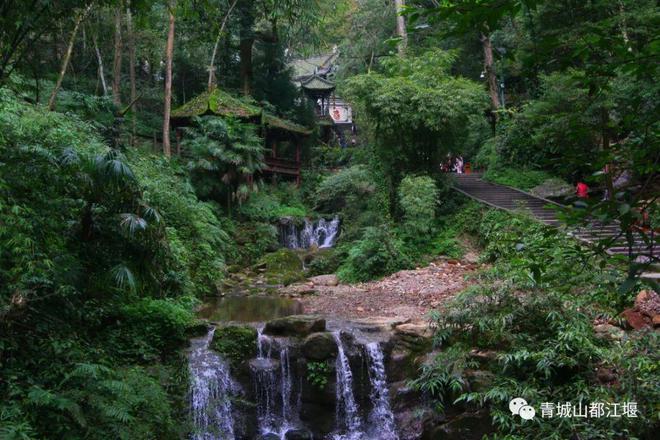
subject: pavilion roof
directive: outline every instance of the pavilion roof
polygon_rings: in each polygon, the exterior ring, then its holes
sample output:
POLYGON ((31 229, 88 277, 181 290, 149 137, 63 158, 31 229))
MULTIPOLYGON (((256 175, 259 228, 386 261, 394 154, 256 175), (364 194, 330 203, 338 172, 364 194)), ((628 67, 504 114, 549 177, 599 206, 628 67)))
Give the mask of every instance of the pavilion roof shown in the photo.
POLYGON ((214 115, 222 117, 231 116, 243 119, 252 119, 261 118, 261 123, 265 126, 299 134, 308 135, 312 133, 312 130, 299 124, 293 122, 276 116, 266 112, 260 107, 248 99, 234 96, 227 92, 215 88, 210 91, 205 92, 176 109, 172 111, 171 118, 182 122, 198 116, 210 115, 214 115))
POLYGON ((300 134, 304 135, 308 135, 312 133, 312 130, 299 124, 295 123, 291 121, 280 118, 268 113, 264 113, 262 120, 264 125, 267 127, 278 128, 283 130, 300 134))
POLYGON ((334 90, 336 86, 334 82, 328 80, 321 77, 317 75, 313 75, 301 81, 301 87, 307 90, 316 91, 330 91, 334 90))
POLYGON ((172 111, 171 117, 174 119, 182 119, 209 114, 213 114, 221 116, 233 116, 241 118, 250 118, 259 116, 263 110, 248 99, 236 97, 227 92, 215 88, 210 91, 205 92, 189 101, 185 104, 172 111))

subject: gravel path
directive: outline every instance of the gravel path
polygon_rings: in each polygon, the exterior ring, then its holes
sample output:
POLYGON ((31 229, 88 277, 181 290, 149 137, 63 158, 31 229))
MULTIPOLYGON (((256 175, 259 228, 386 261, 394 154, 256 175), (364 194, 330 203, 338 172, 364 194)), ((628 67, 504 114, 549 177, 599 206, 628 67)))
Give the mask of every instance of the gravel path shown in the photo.
POLYGON ((400 271, 378 281, 357 284, 332 286, 318 285, 310 282, 292 286, 286 291, 293 296, 300 296, 306 313, 346 319, 364 318, 377 316, 406 318, 415 321, 422 320, 431 310, 439 307, 470 283, 465 280, 465 276, 479 267, 475 262, 440 259, 423 268, 400 271), (312 290, 317 293, 309 294, 312 290))

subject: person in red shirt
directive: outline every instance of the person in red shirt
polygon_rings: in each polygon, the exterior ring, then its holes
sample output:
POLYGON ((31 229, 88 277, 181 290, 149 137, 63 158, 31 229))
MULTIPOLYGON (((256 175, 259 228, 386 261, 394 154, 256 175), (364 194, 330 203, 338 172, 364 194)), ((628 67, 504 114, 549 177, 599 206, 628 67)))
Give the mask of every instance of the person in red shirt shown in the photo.
POLYGON ((581 181, 577 183, 576 188, 576 194, 578 198, 586 199, 589 198, 588 191, 589 193, 589 188, 587 184, 581 181))

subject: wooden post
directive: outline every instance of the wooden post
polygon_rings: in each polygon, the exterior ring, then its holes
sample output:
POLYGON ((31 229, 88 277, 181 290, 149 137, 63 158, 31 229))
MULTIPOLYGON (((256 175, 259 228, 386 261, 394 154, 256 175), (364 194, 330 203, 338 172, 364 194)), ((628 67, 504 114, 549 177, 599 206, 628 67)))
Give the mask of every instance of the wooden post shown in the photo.
POLYGON ((277 156, 277 140, 273 140, 271 148, 271 157, 276 158, 277 156))

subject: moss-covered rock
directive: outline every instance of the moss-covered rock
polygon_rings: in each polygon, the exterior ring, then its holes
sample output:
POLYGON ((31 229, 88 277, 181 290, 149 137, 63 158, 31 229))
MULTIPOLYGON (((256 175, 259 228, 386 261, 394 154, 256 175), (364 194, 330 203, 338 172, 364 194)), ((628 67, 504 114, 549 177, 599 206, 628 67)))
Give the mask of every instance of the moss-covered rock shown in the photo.
POLYGON ((335 356, 339 350, 332 334, 325 332, 319 332, 317 333, 313 333, 306 337, 303 343, 302 350, 304 356, 308 359, 315 361, 322 361, 335 356))
POLYGON ((266 323, 264 330, 265 334, 280 336, 285 336, 304 337, 315 332, 324 332, 326 329, 326 320, 316 316, 300 315, 294 315, 272 320, 266 323))
POLYGON ((257 333, 254 328, 246 326, 229 326, 227 327, 218 328, 215 332, 211 347, 216 351, 224 356, 232 365, 237 365, 255 356, 257 352, 257 333))
POLYGON ((267 254, 260 259, 256 268, 264 270, 263 274, 268 284, 273 285, 288 285, 305 278, 302 261, 296 252, 290 249, 281 249, 277 251, 267 254))

